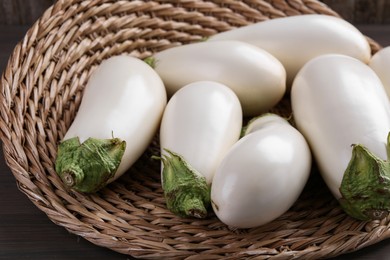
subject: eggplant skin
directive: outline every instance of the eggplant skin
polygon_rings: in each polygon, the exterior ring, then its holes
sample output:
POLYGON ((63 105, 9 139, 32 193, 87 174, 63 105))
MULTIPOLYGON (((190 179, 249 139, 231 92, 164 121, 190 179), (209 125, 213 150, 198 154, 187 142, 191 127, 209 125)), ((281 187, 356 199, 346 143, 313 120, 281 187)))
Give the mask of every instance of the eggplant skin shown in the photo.
POLYGON ((292 83, 299 70, 310 60, 318 56, 326 54, 340 54, 349 56, 360 60, 364 63, 367 63, 371 57, 371 49, 366 38, 355 26, 341 18, 322 14, 309 14, 303 15, 284 17, 272 19, 241 27, 228 31, 219 33, 210 37, 207 41, 216 41, 237 40, 247 42, 265 50, 275 57, 282 63, 286 70, 287 74, 287 91, 289 91, 292 83))
POLYGON ((294 120, 298 129, 305 137, 309 144, 322 176, 329 189, 348 214, 357 219, 367 219, 373 215, 382 216, 381 212, 388 211, 388 188, 383 180, 388 178, 389 167, 385 161, 388 157, 388 136, 390 129, 390 105, 384 88, 379 78, 369 66, 359 60, 345 55, 335 54, 328 54, 314 58, 305 65, 296 76, 291 91, 291 101, 294 120))
POLYGON ((85 88, 79 108, 73 121, 62 140, 57 155, 57 168, 65 183, 69 182, 73 188, 82 187, 83 191, 93 192, 120 177, 131 167, 147 148, 158 130, 167 101, 167 97, 165 87, 161 79, 155 71, 141 59, 128 55, 117 55, 102 61, 93 72, 85 88), (91 170, 96 167, 102 170, 91 170), (67 177, 63 175, 66 171, 68 173, 67 177), (75 184, 72 178, 77 180, 75 184))

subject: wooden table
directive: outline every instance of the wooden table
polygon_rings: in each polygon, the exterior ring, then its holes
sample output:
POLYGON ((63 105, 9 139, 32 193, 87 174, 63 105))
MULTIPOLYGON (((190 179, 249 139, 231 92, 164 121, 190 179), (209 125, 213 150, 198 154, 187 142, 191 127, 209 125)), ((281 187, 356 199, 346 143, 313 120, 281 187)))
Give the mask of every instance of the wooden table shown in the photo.
MULTIPOLYGON (((27 197, 18 190, 15 180, 10 170, 5 164, 2 152, 0 152, 0 259, 89 259, 93 258, 104 259, 132 259, 131 257, 117 253, 108 249, 97 246, 80 237, 69 233, 63 228, 52 223, 46 215, 33 205, 27 197)), ((0 71, 2 72, 6 66, 7 61, 13 49, 19 40, 21 40, 28 28, 21 26, 0 26, 0 71)), ((374 260, 386 259, 390 259, 390 239, 389 239, 355 252, 338 257, 333 259, 370 259, 374 260)), ((357 27, 364 33, 372 38, 384 46, 390 45, 390 25, 384 26, 361 25, 357 27)))

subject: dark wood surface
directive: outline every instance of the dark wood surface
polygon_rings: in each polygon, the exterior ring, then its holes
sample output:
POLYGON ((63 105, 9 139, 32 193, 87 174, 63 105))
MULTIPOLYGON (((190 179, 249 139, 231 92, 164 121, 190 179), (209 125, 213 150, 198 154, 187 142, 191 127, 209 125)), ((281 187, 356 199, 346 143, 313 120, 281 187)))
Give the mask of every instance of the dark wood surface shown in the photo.
MULTIPOLYGON (((22 193, 18 190, 15 179, 10 170, 5 164, 2 151, 0 154, 0 259, 133 259, 129 256, 120 254, 108 249, 94 245, 81 237, 71 234, 61 227, 54 224, 50 220, 44 213, 34 206, 32 202, 22 193)), ((12 26, 0 26, 0 69, 1 73, 5 69, 8 58, 18 41, 21 40, 28 28, 27 26, 12 26)), ((375 260, 390 259, 390 239, 388 239, 353 253, 343 255, 334 259, 370 259, 375 260)), ((364 33, 377 41, 384 46, 390 45, 390 25, 383 26, 377 25, 360 25, 359 28, 364 33)))
POLYGON ((0 24, 3 25, 7 24, 8 25, 30 25, 39 18, 46 9, 56 2, 56 0, 0 0, 0 24))
POLYGON ((353 23, 378 24, 390 24, 390 0, 332 0, 319 0, 326 4, 341 15, 345 19, 353 23))

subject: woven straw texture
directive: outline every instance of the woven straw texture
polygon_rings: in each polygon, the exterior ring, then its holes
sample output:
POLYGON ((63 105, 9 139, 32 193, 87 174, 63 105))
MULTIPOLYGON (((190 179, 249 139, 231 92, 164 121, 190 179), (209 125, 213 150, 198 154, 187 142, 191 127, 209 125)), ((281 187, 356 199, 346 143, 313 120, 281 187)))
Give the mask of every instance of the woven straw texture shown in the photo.
MULTIPOLYGON (((97 245, 139 258, 200 259, 231 259, 254 258, 261 259, 326 258, 357 250, 382 240, 390 236, 389 220, 366 222, 357 221, 344 214, 325 186, 315 169, 303 194, 290 210, 275 221, 258 228, 239 230, 230 229, 213 216, 205 220, 185 219, 174 216, 166 209, 160 182, 159 162, 150 159, 151 154, 158 152, 158 138, 128 173, 96 194, 86 195, 65 189, 54 169, 57 145, 64 135, 76 113, 89 77, 99 63, 110 56, 125 52, 144 59, 159 50, 200 40, 218 32, 277 17, 314 13, 338 15, 322 3, 314 0, 291 0, 199 1, 195 0, 169 1, 60 0, 45 12, 15 48, 1 79, 0 113, 1 135, 6 162, 12 171, 20 190, 56 224, 84 238, 97 245)), ((284 100, 275 111, 285 115, 290 113, 289 100, 284 100)), ((381 47, 369 39, 374 53, 381 47)))

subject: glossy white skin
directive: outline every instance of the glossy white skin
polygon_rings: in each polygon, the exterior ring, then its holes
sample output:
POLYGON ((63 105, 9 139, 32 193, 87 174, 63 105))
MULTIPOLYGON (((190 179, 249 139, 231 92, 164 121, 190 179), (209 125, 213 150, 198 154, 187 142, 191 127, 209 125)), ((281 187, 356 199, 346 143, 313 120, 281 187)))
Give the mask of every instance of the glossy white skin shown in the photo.
POLYGON ((141 60, 130 56, 121 55, 115 56, 103 61, 91 76, 86 87, 81 104, 75 118, 65 136, 64 140, 77 136, 83 142, 90 137, 104 139, 109 139, 114 137, 126 141, 126 149, 118 169, 114 177, 109 180, 110 182, 116 179, 124 173, 139 157, 145 150, 152 140, 158 129, 167 100, 166 92, 162 81, 158 75, 151 67, 141 60))
POLYGON ((160 143, 162 149, 166 148, 180 155, 194 168, 205 177, 208 183, 211 183, 216 168, 222 159, 226 152, 239 138, 242 125, 242 110, 238 99, 234 92, 227 87, 217 82, 204 81, 189 84, 182 88, 173 95, 167 104, 160 127, 160 143))
POLYGON ((256 120, 256 127, 251 130, 233 146, 223 160, 217 170, 212 183, 211 192, 212 206, 218 218, 227 225, 238 228, 251 228, 266 224, 280 216, 288 210, 298 198, 307 182, 311 168, 311 154, 308 144, 302 135, 282 118, 274 115, 271 121, 267 115, 256 120))
POLYGON ((373 153, 383 159, 387 158, 386 150, 387 136, 390 129, 390 111, 389 102, 383 87, 378 77, 369 66, 356 59, 347 56, 330 54, 315 58, 306 64, 297 75, 292 87, 291 96, 293 115, 298 128, 308 141, 311 147, 312 151, 324 180, 333 194, 338 200, 341 196, 339 189, 345 171, 351 158, 353 144, 361 144, 365 146, 373 153))
POLYGON ((165 50, 155 54, 154 57, 156 61, 155 69, 164 82, 169 96, 174 93, 183 86, 195 81, 215 81, 224 84, 233 90, 239 98, 245 116, 251 116, 258 115, 270 109, 280 101, 286 90, 286 73, 282 64, 273 56, 264 50, 250 44, 238 41, 221 41, 211 42, 205 41, 176 47, 165 50))
POLYGON ((280 124, 285 124, 290 125, 286 119, 276 114, 270 113, 262 115, 261 116, 250 121, 243 135, 247 135, 256 131, 263 128, 269 124, 279 123, 280 124))
POLYGON ((371 56, 371 52, 369 44, 363 34, 355 27, 346 21, 336 17, 318 14, 309 14, 272 19, 220 33, 210 37, 208 41, 233 40, 241 40, 255 45, 267 51, 277 58, 284 66, 287 72, 288 90, 294 77, 298 71, 306 62, 315 57, 322 54, 333 53, 345 54, 361 60, 367 63, 371 56))
POLYGON ((390 99, 390 75, 389 71, 390 65, 390 46, 387 47, 380 50, 376 53, 374 54, 369 63, 369 65, 375 72, 379 77, 381 80, 387 94, 390 99))

